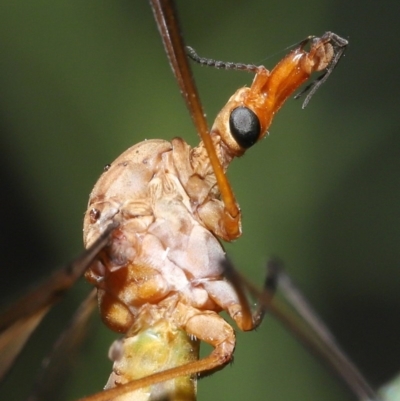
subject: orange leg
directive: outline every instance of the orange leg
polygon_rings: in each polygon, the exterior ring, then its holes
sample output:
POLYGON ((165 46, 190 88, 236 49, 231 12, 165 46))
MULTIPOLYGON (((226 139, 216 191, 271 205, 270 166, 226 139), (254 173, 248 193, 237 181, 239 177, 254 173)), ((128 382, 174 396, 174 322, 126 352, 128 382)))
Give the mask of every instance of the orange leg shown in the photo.
MULTIPOLYGON (((171 318, 190 335, 192 335, 214 347, 211 354, 197 361, 150 375, 114 388, 80 399, 79 401, 110 401, 116 397, 154 384, 184 376, 188 376, 201 373, 212 373, 222 368, 231 361, 235 346, 235 334, 233 328, 221 317, 214 311, 202 311, 179 302, 171 318)), ((258 293, 258 308, 252 313, 245 291, 255 294, 252 286, 242 279, 240 275, 227 260, 224 265, 228 280, 233 284, 240 302, 229 306, 228 312, 241 330, 247 331, 255 329, 261 322, 265 312, 273 296, 276 286, 276 276, 274 272, 270 272, 265 280, 264 291, 258 293)))

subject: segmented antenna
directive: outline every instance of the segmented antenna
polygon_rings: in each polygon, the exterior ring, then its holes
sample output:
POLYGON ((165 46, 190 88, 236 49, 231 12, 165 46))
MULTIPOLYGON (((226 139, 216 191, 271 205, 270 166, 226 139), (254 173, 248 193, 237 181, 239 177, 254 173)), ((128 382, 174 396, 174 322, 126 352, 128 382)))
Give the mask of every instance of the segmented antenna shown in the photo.
POLYGON ((200 57, 192 47, 186 46, 186 50, 187 56, 193 60, 201 65, 206 66, 213 67, 218 69, 235 70, 257 73, 262 69, 266 68, 262 66, 257 66, 253 64, 245 64, 241 63, 227 62, 201 57, 200 57))

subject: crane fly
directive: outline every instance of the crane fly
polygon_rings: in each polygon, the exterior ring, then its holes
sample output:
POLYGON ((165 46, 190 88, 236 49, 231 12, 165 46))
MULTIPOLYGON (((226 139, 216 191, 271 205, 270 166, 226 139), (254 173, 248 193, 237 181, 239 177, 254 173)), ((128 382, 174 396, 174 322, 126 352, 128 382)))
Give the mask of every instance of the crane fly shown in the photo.
POLYGON ((202 58, 184 46, 173 5, 167 1, 150 1, 171 66, 202 142, 193 149, 180 137, 171 141, 151 140, 139 143, 126 151, 107 167, 91 193, 84 229, 85 246, 89 249, 77 263, 78 269, 63 269, 39 291, 52 295, 33 304, 31 300, 37 298, 37 290, 2 318, 0 327, 8 335, 1 338, 11 344, 9 356, 2 362, 3 374, 10 367, 31 332, 60 293, 65 291, 87 267, 86 278, 97 287, 102 318, 108 327, 125 336, 113 344, 109 353, 115 365, 104 391, 82 399, 88 401, 142 399, 195 400, 197 376, 211 373, 222 368, 232 360, 235 343, 234 331, 228 323, 218 315, 225 310, 243 331, 253 330, 259 325, 267 308, 280 318, 281 309, 271 302, 275 285, 274 276, 268 278, 263 292, 255 289, 232 268, 218 239, 231 241, 241 236, 241 217, 240 210, 225 174, 229 164, 265 136, 275 114, 292 94, 315 73, 322 73, 309 88, 305 103, 332 72, 344 51, 347 41, 330 32, 304 40, 270 71, 263 66, 222 63, 202 58), (187 53, 197 62, 221 68, 243 69, 256 74, 251 87, 238 89, 219 114, 209 132, 187 60, 187 53), (199 341, 208 342, 214 348, 211 355, 198 359, 199 341), (244 292, 249 291, 258 301, 259 306, 253 313, 244 292), (21 326, 28 331, 21 336, 21 326), (72 278, 65 273, 74 271, 72 278))

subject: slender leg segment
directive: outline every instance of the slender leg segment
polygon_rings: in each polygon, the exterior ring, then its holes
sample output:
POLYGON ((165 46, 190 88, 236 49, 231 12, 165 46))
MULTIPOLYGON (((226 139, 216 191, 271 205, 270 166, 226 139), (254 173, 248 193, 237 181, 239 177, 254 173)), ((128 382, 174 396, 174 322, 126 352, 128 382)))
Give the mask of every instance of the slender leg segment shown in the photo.
MULTIPOLYGON (((85 219, 84 237, 87 246, 102 232, 106 222, 119 222, 120 228, 113 237, 113 242, 86 275, 99 289, 103 319, 111 328, 127 336, 112 348, 114 370, 104 392, 81 400, 88 401, 125 401, 124 394, 151 387, 149 401, 157 384, 186 376, 185 385, 198 375, 210 373, 222 368, 231 360, 235 346, 234 330, 217 314, 225 310, 242 330, 252 330, 258 326, 271 303, 276 287, 276 275, 268 276, 263 291, 257 293, 258 308, 253 312, 246 295, 250 288, 225 258, 225 253, 217 238, 231 241, 241 236, 241 214, 230 184, 225 174, 229 164, 266 135, 273 118, 289 96, 315 72, 329 75, 343 53, 348 42, 329 32, 319 38, 309 38, 292 51, 270 71, 263 66, 255 67, 237 64, 238 69, 249 69, 256 73, 251 87, 237 90, 218 114, 213 126, 209 131, 191 73, 175 10, 170 0, 150 0, 169 60, 201 140, 197 147, 192 148, 179 138, 172 141, 150 140, 137 144, 126 151, 107 168, 92 191, 85 219), (146 348, 152 336, 159 340, 165 322, 167 326, 165 344, 176 335, 177 341, 190 352, 190 342, 180 341, 180 334, 210 344, 214 349, 209 356, 196 361, 192 352, 187 359, 176 358, 171 364, 159 364, 160 355, 150 355, 154 360, 154 366, 140 372, 141 366, 129 367, 131 359, 139 353, 144 361, 147 354, 135 345, 143 340, 146 348), (307 43, 311 45, 309 51, 304 50, 307 43)), ((178 399, 177 392, 171 397, 167 388, 161 395, 171 401, 178 399)))
MULTIPOLYGON (((202 311, 178 301, 170 318, 173 326, 184 331, 190 337, 210 344, 215 349, 207 357, 131 381, 120 382, 117 387, 111 388, 107 385, 105 391, 79 400, 80 401, 104 401, 108 400, 119 401, 129 400, 128 394, 135 391, 135 399, 143 399, 136 392, 159 383, 182 377, 188 377, 195 375, 209 374, 221 369, 232 360, 235 344, 235 334, 233 328, 217 313, 213 311, 202 311), (123 398, 126 393, 128 398, 123 398)), ((211 294, 214 294, 213 298, 222 308, 226 310, 241 330, 247 331, 255 329, 260 323, 272 299, 276 287, 275 272, 268 274, 263 291, 257 291, 257 300, 258 308, 252 313, 245 291, 255 294, 254 287, 243 281, 240 275, 235 269, 229 260, 222 261, 228 281, 221 280, 211 281, 205 286, 211 294)), ((112 352, 126 356, 126 349, 122 352, 119 348, 120 344, 116 343, 112 352)), ((130 352, 129 359, 140 358, 141 351, 134 355, 130 352)), ((123 374, 122 369, 126 369, 126 363, 122 363, 116 370, 123 374)), ((109 382, 118 378, 112 375, 109 382)), ((168 328, 167 332, 172 333, 174 329, 168 328)), ((131 341, 128 335, 124 342, 131 341)), ((151 330, 155 331, 153 325, 151 330)), ((166 336, 171 337, 170 333, 166 336)))

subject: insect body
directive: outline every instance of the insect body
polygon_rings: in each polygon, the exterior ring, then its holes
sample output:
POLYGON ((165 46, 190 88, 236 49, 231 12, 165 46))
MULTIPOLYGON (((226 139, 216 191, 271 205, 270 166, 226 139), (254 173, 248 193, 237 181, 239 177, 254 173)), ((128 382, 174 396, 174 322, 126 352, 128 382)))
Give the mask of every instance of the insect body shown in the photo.
POLYGON ((313 38, 309 52, 304 51, 305 41, 287 56, 270 72, 264 66, 256 67, 256 75, 251 88, 240 88, 229 100, 217 117, 210 133, 200 131, 203 141, 193 149, 180 137, 169 142, 161 140, 148 140, 131 147, 108 166, 91 193, 88 210, 85 216, 84 233, 85 246, 89 247, 111 223, 119 225, 112 235, 112 241, 91 266, 85 277, 98 288, 99 304, 103 320, 112 330, 125 334, 125 338, 114 343, 109 352, 115 365, 105 388, 114 390, 88 398, 92 400, 109 399, 117 400, 180 399, 195 399, 195 374, 219 370, 231 360, 235 345, 234 330, 217 313, 225 310, 242 330, 252 330, 261 322, 262 313, 252 314, 240 291, 224 277, 225 253, 218 239, 232 240, 241 235, 241 222, 240 211, 231 193, 224 174, 233 158, 243 155, 246 150, 265 136, 273 118, 284 102, 313 72, 326 70, 329 75, 348 42, 331 33, 327 33, 321 38, 313 38), (198 343, 201 339, 215 348, 208 357, 198 360, 198 343))
MULTIPOLYGON (((378 400, 376 395, 344 357, 334 340, 296 291, 291 288, 291 305, 297 311, 302 310, 303 321, 289 320, 278 296, 269 302, 272 294, 266 291, 262 294, 247 283, 245 287, 260 301, 261 308, 256 314, 251 314, 240 284, 233 274, 225 281, 223 265, 228 261, 217 238, 232 240, 241 234, 240 211, 225 175, 229 162, 241 154, 265 135, 274 115, 293 91, 315 71, 321 71, 323 75, 308 89, 311 95, 328 76, 342 54, 348 42, 329 32, 321 38, 308 38, 288 55, 270 73, 265 67, 217 62, 201 58, 191 51, 190 56, 200 63, 222 68, 244 69, 256 73, 253 86, 238 91, 223 109, 209 135, 195 87, 188 68, 185 47, 180 37, 172 4, 166 0, 151 0, 158 26, 174 71, 202 142, 192 150, 183 140, 142 142, 129 150, 110 166, 94 189, 86 217, 85 236, 88 252, 55 274, 0 316, 0 380, 7 374, 28 337, 49 309, 90 265, 87 277, 97 286, 103 319, 110 328, 126 336, 111 347, 110 354, 115 363, 105 392, 89 396, 85 400, 162 399, 194 399, 196 386, 195 380, 198 374, 213 372, 231 360, 234 343, 233 329, 216 314, 225 308, 243 330, 252 329, 259 323, 265 306, 299 338, 327 361, 352 388, 358 399, 378 400), (215 350, 210 356, 198 361, 199 338, 215 346, 215 350)), ((79 309, 63 337, 64 345, 56 348, 46 371, 57 375, 58 370, 53 368, 79 340, 81 330, 93 305, 93 298, 89 298, 79 309)), ((41 396, 54 381, 42 376, 30 399, 55 399, 41 396)), ((291 284, 281 273, 279 283, 281 295, 291 284)), ((89 383, 87 374, 81 378, 89 383)), ((60 394, 56 383, 53 388, 60 394)), ((88 368, 97 374, 97 369, 88 368)))

